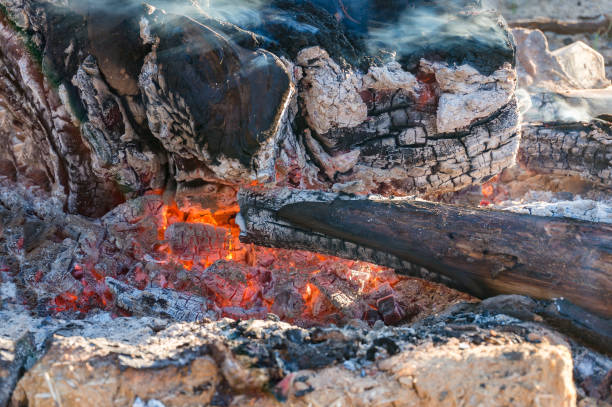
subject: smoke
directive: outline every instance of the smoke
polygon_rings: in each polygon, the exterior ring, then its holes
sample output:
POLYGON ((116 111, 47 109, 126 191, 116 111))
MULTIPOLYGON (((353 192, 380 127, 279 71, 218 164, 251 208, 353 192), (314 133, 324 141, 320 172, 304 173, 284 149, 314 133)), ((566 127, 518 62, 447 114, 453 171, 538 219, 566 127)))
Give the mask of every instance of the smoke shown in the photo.
POLYGON ((380 49, 393 49, 398 53, 397 58, 411 69, 422 55, 438 56, 448 62, 469 63, 481 69, 490 65, 495 69, 505 62, 513 60, 513 51, 506 32, 500 24, 499 15, 474 2, 446 0, 431 5, 424 3, 407 7, 394 18, 387 20, 372 20, 368 26, 367 48, 369 53, 374 54, 380 49))
POLYGON ((439 0, 434 2, 426 0, 407 1, 393 0, 300 0, 286 1, 242 0, 209 0, 208 4, 203 7, 204 11, 215 17, 252 30, 266 37, 272 36, 265 26, 270 21, 263 21, 264 17, 291 30, 300 31, 306 36, 316 36, 320 28, 305 22, 302 16, 288 11, 288 4, 297 5, 309 3, 333 16, 344 29, 348 38, 360 49, 362 57, 384 60, 390 56, 399 61, 408 69, 414 70, 422 57, 437 58, 460 64, 467 63, 488 74, 495 70, 505 62, 512 62, 514 55, 513 45, 497 13, 474 0, 439 0))
MULTIPOLYGON (((330 49, 335 42, 338 48, 355 48, 357 62, 364 60, 379 60, 394 57, 410 70, 415 69, 421 57, 439 58, 450 62, 469 63, 481 71, 492 71, 513 58, 513 50, 506 31, 500 26, 498 16, 488 10, 477 0, 230 0, 66 0, 71 9, 86 9, 90 13, 129 18, 141 12, 148 5, 169 14, 184 16, 200 21, 211 19, 229 23, 256 34, 266 47, 276 44, 284 44, 278 49, 287 49, 287 40, 300 42, 294 46, 308 46, 321 43, 330 49), (346 43, 337 43, 342 34, 348 39, 346 43), (332 30, 344 32, 337 37, 333 36, 332 30)), ((345 53, 327 49, 334 56, 350 59, 345 53)), ((232 36, 233 32, 222 34, 232 36)))
POLYGON ((524 88, 516 92, 522 105, 525 106, 524 113, 524 121, 529 122, 564 122, 568 123, 585 122, 591 121, 594 117, 598 116, 597 106, 593 106, 588 99, 577 97, 564 97, 563 95, 555 93, 537 93, 529 94, 524 88))

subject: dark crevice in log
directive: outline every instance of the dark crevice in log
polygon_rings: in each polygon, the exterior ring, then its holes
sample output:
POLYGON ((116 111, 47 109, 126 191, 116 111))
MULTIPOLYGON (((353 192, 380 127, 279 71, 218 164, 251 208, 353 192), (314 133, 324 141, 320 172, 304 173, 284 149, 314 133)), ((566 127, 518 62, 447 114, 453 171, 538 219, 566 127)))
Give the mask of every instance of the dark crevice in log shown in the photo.
POLYGON ((32 152, 31 162, 26 163, 26 172, 31 165, 35 167, 44 162, 52 171, 49 182, 57 186, 61 185, 67 198, 66 203, 67 210, 91 216, 99 216, 123 201, 123 197, 112 181, 96 177, 91 168, 91 152, 83 142, 79 129, 66 114, 52 78, 45 76, 43 58, 42 65, 28 36, 24 32, 14 30, 14 26, 3 13, 0 17, 2 38, 1 57, 6 70, 15 78, 21 78, 10 84, 5 82, 0 90, 5 105, 11 117, 23 125, 18 127, 32 152))
POLYGON ((612 355, 612 320, 602 318, 592 314, 564 299, 557 299, 552 301, 540 301, 539 305, 536 311, 547 323, 562 332, 573 338, 580 343, 593 348, 608 355, 612 355))

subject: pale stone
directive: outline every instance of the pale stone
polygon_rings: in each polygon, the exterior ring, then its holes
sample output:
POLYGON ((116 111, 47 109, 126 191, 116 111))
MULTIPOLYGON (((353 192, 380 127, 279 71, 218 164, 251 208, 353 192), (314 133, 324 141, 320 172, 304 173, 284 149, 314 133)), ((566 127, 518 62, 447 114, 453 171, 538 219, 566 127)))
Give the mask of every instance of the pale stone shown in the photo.
POLYGON ((577 41, 571 44, 552 52, 552 54, 558 61, 563 68, 566 74, 571 78, 583 89, 600 88, 604 88, 610 85, 610 81, 606 77, 604 58, 601 54, 581 41, 577 41))
MULTIPOLYGON (((572 378, 573 361, 568 346, 542 330, 538 343, 516 342, 501 334, 490 332, 486 342, 478 344, 452 337, 445 343, 435 345, 429 341, 404 347, 394 356, 385 356, 365 369, 349 369, 351 364, 331 364, 319 369, 301 370, 286 374, 283 380, 274 387, 276 394, 287 399, 280 403, 271 392, 261 392, 269 383, 273 370, 255 366, 250 358, 237 354, 225 344, 233 325, 231 321, 206 324, 175 323, 156 333, 148 327, 155 322, 151 319, 131 320, 136 328, 139 320, 146 330, 136 342, 118 333, 126 329, 124 319, 116 319, 85 329, 66 326, 52 339, 47 352, 20 380, 13 394, 12 405, 28 405, 34 407, 73 407, 85 405, 130 407, 135 405, 194 406, 208 405, 217 390, 229 395, 233 406, 251 405, 266 406, 395 406, 471 406, 494 405, 572 407, 576 402, 576 392, 572 378)), ((245 340, 256 342, 297 329, 289 324, 267 321, 240 322, 245 340)), ((336 340, 345 341, 355 334, 355 330, 341 330, 335 335, 336 340)), ((372 335, 394 335, 392 329, 379 325, 372 335)))

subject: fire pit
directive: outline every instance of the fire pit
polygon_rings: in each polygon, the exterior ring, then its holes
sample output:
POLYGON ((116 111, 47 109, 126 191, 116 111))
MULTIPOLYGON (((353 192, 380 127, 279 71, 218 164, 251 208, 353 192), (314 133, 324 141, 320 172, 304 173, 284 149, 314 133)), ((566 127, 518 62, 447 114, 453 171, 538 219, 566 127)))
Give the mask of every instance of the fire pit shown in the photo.
POLYGON ((611 177, 611 124, 603 119, 581 124, 528 124, 521 133, 514 40, 501 15, 469 0, 398 2, 329 0, 235 1, 14 1, 0 0, 0 138, 5 146, 0 153, 0 326, 0 405, 216 406, 517 405, 573 406, 580 400, 609 399, 612 363, 611 228, 606 216, 577 220, 519 214, 509 201, 519 179, 528 176, 575 177, 605 209, 611 177))

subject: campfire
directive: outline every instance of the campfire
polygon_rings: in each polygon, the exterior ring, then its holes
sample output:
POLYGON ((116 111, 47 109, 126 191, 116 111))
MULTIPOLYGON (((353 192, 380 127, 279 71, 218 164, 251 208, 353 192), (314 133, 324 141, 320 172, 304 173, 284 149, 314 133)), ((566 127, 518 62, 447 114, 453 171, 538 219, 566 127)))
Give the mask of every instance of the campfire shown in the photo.
MULTIPOLYGON (((332 323, 341 325, 352 319, 362 319, 373 325, 378 319, 392 325, 408 321, 417 316, 423 317, 449 303, 470 298, 440 286, 399 275, 389 268, 359 261, 348 260, 306 251, 267 248, 240 242, 240 229, 236 222, 239 209, 238 205, 215 211, 194 206, 180 206, 175 202, 168 204, 162 202, 162 194, 153 193, 146 195, 147 221, 155 233, 143 233, 136 222, 129 249, 132 265, 128 269, 102 270, 91 258, 73 265, 72 277, 83 285, 75 290, 60 293, 51 300, 48 310, 56 316, 83 317, 90 311, 103 310, 128 317, 132 313, 113 300, 113 286, 106 285, 105 278, 110 277, 143 291, 151 285, 164 289, 175 290, 189 296, 209 300, 195 319, 229 317, 235 319, 265 318, 271 312, 285 321, 302 326, 326 325, 332 323), (434 295, 422 295, 435 287, 438 292, 434 295), (155 238, 145 242, 142 235, 155 238)), ((34 279, 39 281, 42 277, 40 272, 34 279)))
POLYGON ((0 307, 0 406, 293 406, 594 405, 612 398, 612 125, 609 108, 612 90, 602 55, 580 41, 551 52, 543 32, 521 28, 542 24, 547 30, 587 30, 580 35, 609 35, 609 15, 577 21, 512 21, 510 26, 498 11, 473 0, 398 2, 330 0, 90 1, 0 0, 0 307))

